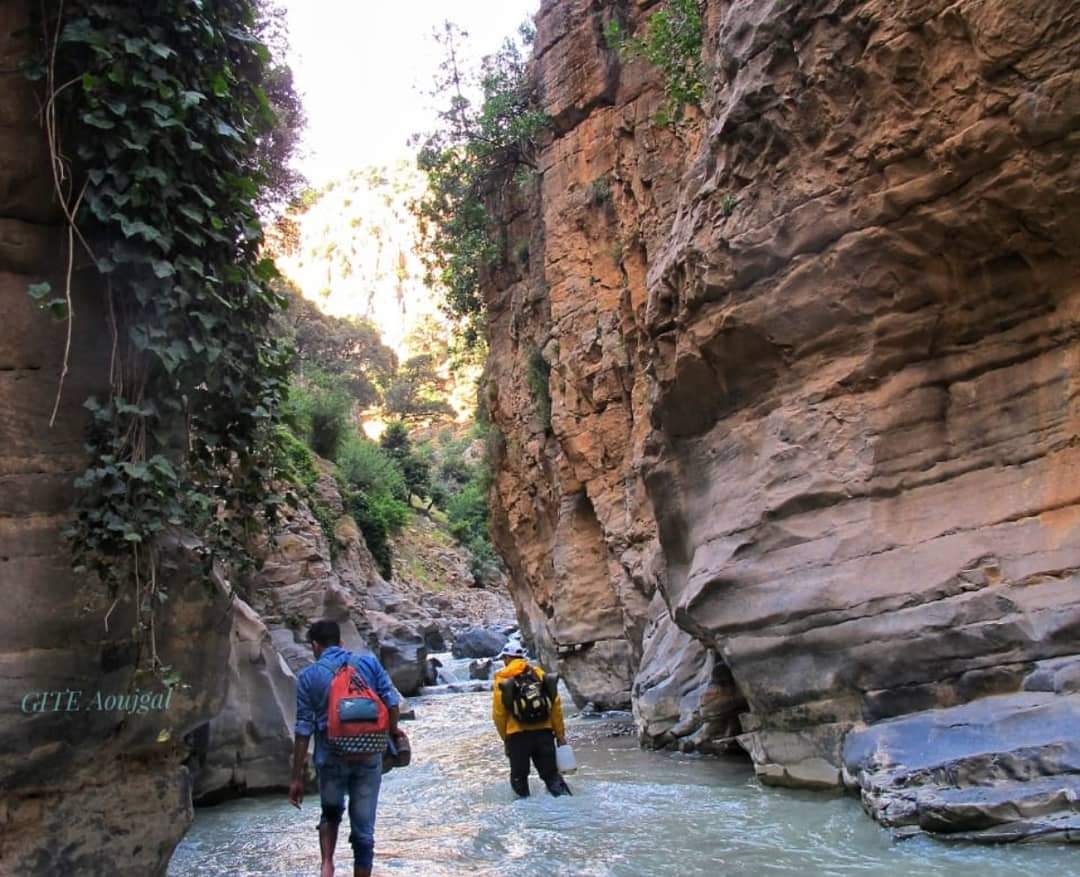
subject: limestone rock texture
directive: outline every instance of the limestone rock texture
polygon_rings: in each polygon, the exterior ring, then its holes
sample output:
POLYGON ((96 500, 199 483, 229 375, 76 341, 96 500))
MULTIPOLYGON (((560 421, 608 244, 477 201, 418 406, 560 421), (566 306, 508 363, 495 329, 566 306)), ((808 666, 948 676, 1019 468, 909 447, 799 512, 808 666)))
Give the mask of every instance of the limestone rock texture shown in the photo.
POLYGON ((824 0, 812 3, 741 0, 705 2, 706 99, 675 129, 653 124, 664 99, 659 73, 641 61, 622 63, 602 37, 607 21, 638 31, 657 3, 547 0, 538 15, 533 68, 554 130, 542 149, 535 192, 503 205, 509 257, 486 284, 492 344, 485 399, 501 435, 494 495, 494 536, 509 565, 518 613, 546 660, 556 664, 576 698, 610 706, 632 702, 646 743, 692 749, 744 748, 767 783, 855 789, 871 813, 887 824, 985 838, 1076 837, 1075 684, 1080 654, 1080 8, 1070 0, 1021 5, 1000 0, 824 0), (550 427, 535 388, 547 371, 550 427), (917 758, 909 742, 930 727, 934 732, 917 758))
POLYGON ((227 671, 227 694, 221 710, 211 721, 193 735, 193 758, 189 763, 195 770, 194 799, 206 802, 222 797, 278 789, 288 786, 295 723, 296 685, 295 675, 275 648, 269 630, 253 609, 237 598, 232 605, 232 625, 227 671))

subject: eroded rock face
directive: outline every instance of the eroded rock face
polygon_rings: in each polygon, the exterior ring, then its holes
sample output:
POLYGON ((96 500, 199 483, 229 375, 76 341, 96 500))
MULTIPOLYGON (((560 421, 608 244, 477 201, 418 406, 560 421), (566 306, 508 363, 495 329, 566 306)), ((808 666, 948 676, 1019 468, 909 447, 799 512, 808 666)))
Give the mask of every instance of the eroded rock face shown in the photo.
POLYGON ((290 778, 296 698, 296 678, 285 661, 275 648, 270 633, 260 618, 244 601, 238 599, 233 602, 227 677, 227 694, 223 707, 201 734, 194 734, 195 783, 193 793, 196 800, 287 788, 290 778))
POLYGON ((379 574, 356 523, 345 512, 330 465, 324 463, 315 491, 318 500, 334 520, 332 532, 325 532, 306 503, 289 514, 281 526, 259 549, 264 556, 263 566, 252 578, 248 587, 253 607, 266 623, 276 647, 295 673, 312 661, 311 651, 303 639, 309 624, 322 618, 337 621, 342 630, 343 646, 352 651, 377 655, 400 691, 407 695, 416 693, 423 682, 427 656, 427 640, 441 635, 448 625, 437 614, 417 604, 408 593, 387 583, 379 574))
MULTIPOLYGON (((676 132, 650 123, 661 99, 654 73, 638 62, 621 68, 600 35, 611 16, 639 27, 639 5, 570 2, 545 3, 539 17, 535 67, 557 130, 542 154, 539 196, 508 225, 510 239, 529 239, 528 265, 509 266, 490 283, 493 358, 488 402, 505 438, 495 493, 497 538, 512 568, 518 611, 578 698, 618 701, 631 693, 646 740, 689 747, 728 740, 734 732, 726 718, 708 732, 702 703, 720 666, 721 716, 743 708, 740 740, 764 780, 790 785, 861 787, 873 812, 882 813, 867 768, 845 767, 845 742, 883 722, 984 703, 997 710, 1054 662, 1076 657, 1080 640, 1080 65, 1080 9, 1064 0, 1023 7, 998 0, 791 3, 751 0, 706 3, 706 48, 711 90, 701 110, 676 132), (550 366, 551 430, 539 422, 527 379, 536 350, 550 366)), ((1047 780, 1056 796, 1073 768, 1061 760, 1026 773, 1047 780)), ((1007 724, 990 747, 1013 752, 1007 724)), ((981 830, 980 818, 956 819, 952 830, 981 830)))

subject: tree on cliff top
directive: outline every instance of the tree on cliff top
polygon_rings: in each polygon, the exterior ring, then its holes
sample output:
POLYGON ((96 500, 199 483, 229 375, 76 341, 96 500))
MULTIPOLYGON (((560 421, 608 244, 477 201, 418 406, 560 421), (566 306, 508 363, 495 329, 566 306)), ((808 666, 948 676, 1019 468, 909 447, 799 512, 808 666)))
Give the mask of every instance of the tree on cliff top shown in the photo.
POLYGON ((390 382, 385 393, 385 407, 387 412, 405 420, 416 422, 430 421, 455 416, 454 408, 446 401, 449 380, 439 373, 438 364, 431 354, 422 354, 410 358, 404 363, 390 382))
MULTIPOLYGON (((424 138, 417 164, 427 177, 427 191, 410 206, 418 220, 428 283, 444 288, 444 310, 454 322, 457 336, 466 349, 473 349, 484 341, 484 301, 481 285, 483 273, 496 265, 502 255, 489 206, 500 187, 508 183, 520 167, 535 167, 536 141, 550 120, 539 108, 535 86, 518 43, 508 39, 497 53, 484 58, 478 75, 466 71, 461 57, 464 32, 448 21, 436 38, 446 53, 433 94, 449 96, 449 104, 439 115, 439 128, 424 138), (468 95, 476 91, 482 96, 478 106, 468 95)), ((532 42, 531 30, 523 26, 520 33, 525 46, 532 42)))

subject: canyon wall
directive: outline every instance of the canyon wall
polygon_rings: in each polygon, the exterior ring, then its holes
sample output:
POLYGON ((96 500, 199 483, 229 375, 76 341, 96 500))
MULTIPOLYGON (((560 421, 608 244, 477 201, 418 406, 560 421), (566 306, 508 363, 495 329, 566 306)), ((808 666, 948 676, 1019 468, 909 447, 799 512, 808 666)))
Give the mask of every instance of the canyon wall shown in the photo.
POLYGON ((0 874, 148 875, 160 873, 191 819, 190 782, 183 765, 182 734, 220 709, 225 685, 215 671, 228 652, 228 600, 222 587, 208 589, 181 571, 169 585, 171 599, 158 618, 159 656, 179 672, 185 686, 174 691, 167 708, 139 714, 109 707, 108 698, 132 690, 152 690, 150 680, 135 678, 136 650, 130 635, 135 620, 127 605, 110 606, 92 582, 71 572, 69 551, 60 534, 70 517, 74 496, 73 480, 85 466, 83 439, 88 413, 81 404, 91 393, 107 394, 110 343, 101 288, 77 269, 73 285, 74 320, 68 371, 53 425, 51 420, 64 358, 66 327, 37 310, 27 293, 27 285, 45 280, 63 290, 68 242, 53 191, 48 148, 38 114, 38 94, 17 68, 28 52, 29 3, 18 0, 0 7, 0 412, 0 582, 6 607, 0 628, 0 874), (63 693, 46 702, 42 692, 63 693))
POLYGON ((646 743, 711 751, 741 746, 767 783, 857 789, 869 811, 888 825, 994 838, 1077 836, 1080 771, 1080 271, 1080 9, 1065 0, 1022 6, 998 0, 780 3, 758 0, 705 3, 706 99, 677 129, 654 124, 664 98, 658 73, 640 61, 623 64, 602 37, 611 19, 638 33, 658 3, 563 1, 540 9, 534 64, 545 108, 554 121, 534 196, 506 216, 508 238, 527 242, 527 259, 512 259, 488 284, 492 347, 486 400, 502 436, 494 497, 496 538, 513 572, 515 601, 544 658, 558 664, 576 697, 608 705, 633 704, 646 743), (550 427, 544 422, 534 377, 549 370, 550 427))

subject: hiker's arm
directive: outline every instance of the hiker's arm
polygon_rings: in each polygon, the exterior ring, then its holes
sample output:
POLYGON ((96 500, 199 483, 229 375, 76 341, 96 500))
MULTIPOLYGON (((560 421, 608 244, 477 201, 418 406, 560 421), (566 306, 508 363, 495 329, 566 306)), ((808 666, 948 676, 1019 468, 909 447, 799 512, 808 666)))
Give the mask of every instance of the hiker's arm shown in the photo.
POLYGON ((288 796, 289 802, 298 809, 303 801, 304 791, 304 771, 310 737, 298 735, 295 737, 292 761, 292 773, 288 796))
POLYGON ((496 728, 501 738, 505 741, 506 737, 507 723, 507 717, 505 707, 502 700, 500 687, 496 685, 493 690, 492 718, 496 728))
POLYGON ((310 739, 315 730, 315 718, 305 678, 301 676, 297 683, 297 696, 295 734, 292 762, 291 781, 289 791, 289 801, 298 808, 303 800, 303 789, 304 771, 310 739))
POLYGON ((309 745, 310 737, 298 735, 295 738, 293 752, 291 778, 294 783, 303 783, 304 773, 309 745))
POLYGON ((560 696, 556 695, 551 710, 551 717, 552 729, 559 745, 565 744, 565 729, 564 720, 560 696))
POLYGON ((402 733, 399 728, 398 725, 400 718, 400 709, 398 705, 394 705, 388 709, 389 717, 389 732, 392 737, 397 737, 402 733))

